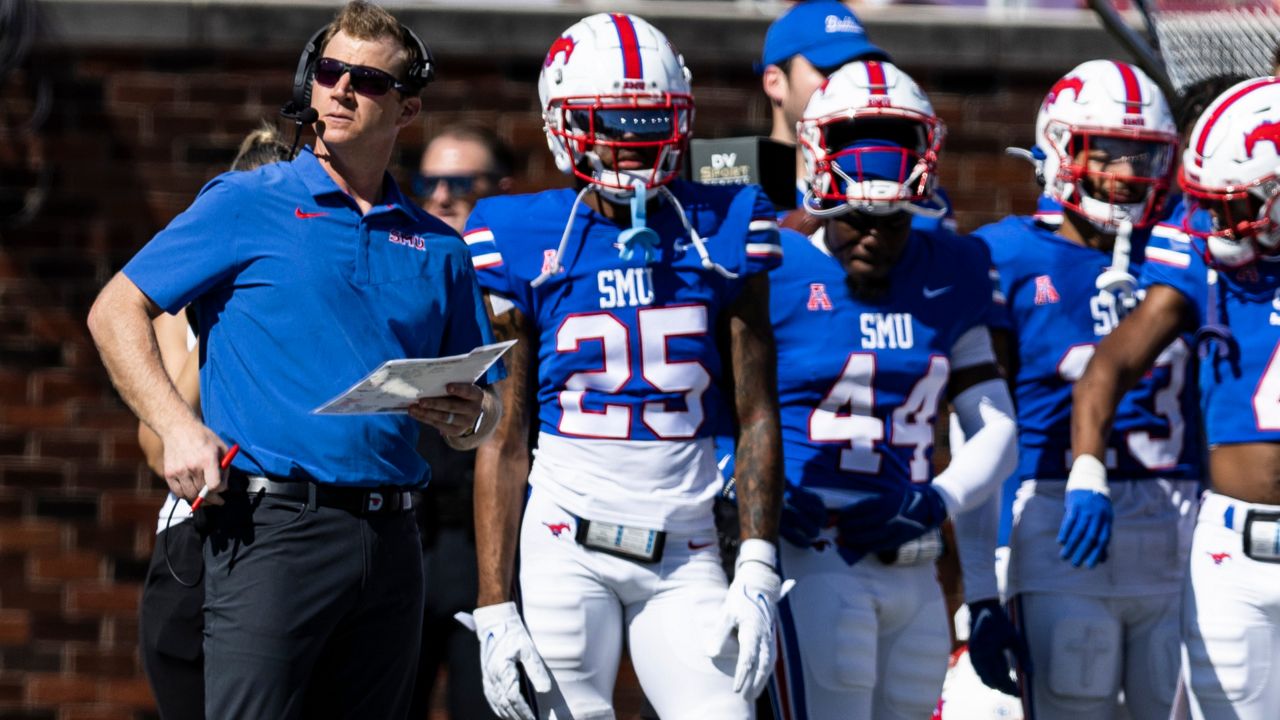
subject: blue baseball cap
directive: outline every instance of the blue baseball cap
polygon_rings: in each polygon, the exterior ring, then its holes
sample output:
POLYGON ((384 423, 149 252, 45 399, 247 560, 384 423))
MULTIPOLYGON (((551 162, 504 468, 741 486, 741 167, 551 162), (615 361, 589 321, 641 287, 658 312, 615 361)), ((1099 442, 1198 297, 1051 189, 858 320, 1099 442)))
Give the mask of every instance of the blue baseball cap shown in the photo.
POLYGON ((887 53, 867 39, 865 29, 850 8, 838 0, 815 0, 799 3, 771 24, 766 34, 761 61, 755 68, 761 74, 766 66, 780 64, 797 55, 802 55, 817 68, 835 68, 854 60, 890 60, 887 53))

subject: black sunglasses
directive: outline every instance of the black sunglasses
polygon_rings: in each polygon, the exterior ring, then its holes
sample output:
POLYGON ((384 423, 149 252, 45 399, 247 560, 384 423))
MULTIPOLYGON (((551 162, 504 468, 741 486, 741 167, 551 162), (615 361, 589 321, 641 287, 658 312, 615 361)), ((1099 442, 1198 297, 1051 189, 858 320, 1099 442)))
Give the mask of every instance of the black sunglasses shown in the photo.
POLYGON ((315 81, 326 88, 334 87, 344 74, 350 73, 351 88, 358 93, 370 97, 378 97, 386 94, 389 90, 394 89, 409 95, 414 91, 411 86, 398 80, 390 74, 382 70, 367 66, 350 64, 334 59, 325 57, 317 61, 314 71, 315 81))
POLYGON ((465 195, 470 194, 474 191, 476 181, 481 178, 495 179, 492 173, 477 173, 469 175, 431 175, 415 174, 412 183, 412 188, 415 195, 421 197, 425 197, 433 193, 441 182, 445 183, 447 189, 451 195, 465 195))

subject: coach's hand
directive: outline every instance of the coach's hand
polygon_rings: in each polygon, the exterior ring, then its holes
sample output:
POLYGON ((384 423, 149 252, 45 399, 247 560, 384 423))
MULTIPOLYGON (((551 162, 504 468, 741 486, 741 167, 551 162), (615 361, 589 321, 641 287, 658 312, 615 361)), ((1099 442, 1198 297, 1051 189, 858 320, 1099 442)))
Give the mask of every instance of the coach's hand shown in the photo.
POLYGON ((1062 548, 1059 556, 1076 567, 1083 565, 1091 568, 1106 560, 1114 515, 1107 482, 1105 466, 1094 456, 1081 454, 1073 463, 1066 486, 1066 493, 1064 515, 1057 539, 1062 548))
POLYGON ((725 654, 732 645, 732 637, 736 627, 739 649, 734 678, 734 691, 753 702, 763 690, 773 669, 776 609, 781 591, 781 581, 775 569, 777 548, 769 541, 753 538, 742 541, 739 551, 733 583, 729 586, 722 608, 723 615, 712 636, 707 654, 714 656, 725 654))
POLYGON ((476 632, 479 639, 484 691, 488 702, 494 713, 505 720, 537 720, 521 693, 517 663, 521 663, 536 692, 545 693, 552 689, 551 678, 513 602, 478 607, 473 614, 476 632))
POLYGON ((473 384, 451 383, 446 386, 447 395, 438 397, 420 398, 407 407, 408 414, 416 420, 433 427, 445 438, 455 438, 473 433, 483 412, 484 390, 473 384))
POLYGON ((985 685, 1008 695, 1017 697, 1019 693, 1017 684, 1010 676, 1011 671, 1010 662, 1016 662, 1024 673, 1030 673, 1030 656, 1025 640, 1009 619, 997 599, 990 599, 969 603, 970 624, 969 649, 970 661, 976 673, 985 685))
MULTIPOLYGON (((194 421, 181 427, 166 428, 166 432, 160 435, 164 451, 164 479, 173 493, 189 502, 195 500, 201 490, 207 486, 211 494, 222 491, 222 474, 219 467, 219 460, 226 451, 226 446, 218 436, 201 423, 194 421)), ((219 502, 215 497, 210 503, 219 502)))

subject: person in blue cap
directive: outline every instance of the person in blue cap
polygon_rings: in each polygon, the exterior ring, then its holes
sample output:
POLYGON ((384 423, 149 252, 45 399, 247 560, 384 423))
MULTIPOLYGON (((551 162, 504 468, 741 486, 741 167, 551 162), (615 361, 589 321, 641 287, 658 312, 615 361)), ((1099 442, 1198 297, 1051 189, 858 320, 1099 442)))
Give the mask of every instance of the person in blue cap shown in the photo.
MULTIPOLYGON (((796 125, 815 90, 834 72, 846 63, 856 60, 890 60, 890 56, 867 38, 867 30, 848 6, 835 0, 815 0, 808 3, 798 3, 770 25, 764 36, 764 51, 755 69, 763 78, 764 90, 773 109, 773 128, 769 135, 774 140, 792 145, 796 144, 796 125)), ((796 179, 804 178, 804 161, 796 150, 796 179)))
MULTIPOLYGON (((761 60, 755 69, 762 75, 763 89, 771 101, 772 115, 771 139, 791 145, 797 145, 796 127, 811 96, 830 74, 845 64, 857 60, 890 60, 889 54, 868 40, 864 27, 850 8, 838 0, 816 0, 799 3, 772 23, 767 31, 761 60)), ((798 181, 805 176, 803 160, 797 150, 796 175, 798 181)))
MULTIPOLYGON (((761 59, 756 65, 756 71, 761 74, 764 92, 770 99, 772 111, 771 140, 795 146, 797 142, 796 127, 813 92, 834 72, 847 63, 865 60, 891 61, 889 54, 870 40, 863 25, 848 6, 836 0, 813 0, 798 3, 769 26, 767 31, 761 59)), ((912 215, 913 226, 924 231, 936 231, 939 227, 954 231, 955 223, 949 200, 939 187, 932 201, 945 210, 939 215, 912 215)), ((797 204, 799 208, 805 190, 803 161, 797 148, 796 162, 797 204)))

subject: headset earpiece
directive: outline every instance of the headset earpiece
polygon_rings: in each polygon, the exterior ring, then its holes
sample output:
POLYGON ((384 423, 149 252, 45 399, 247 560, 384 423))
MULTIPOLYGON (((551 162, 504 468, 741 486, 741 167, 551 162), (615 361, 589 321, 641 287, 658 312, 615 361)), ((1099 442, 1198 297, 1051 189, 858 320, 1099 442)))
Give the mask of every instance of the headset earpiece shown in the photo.
POLYGON ((419 91, 423 90, 435 77, 435 64, 434 57, 429 48, 413 30, 402 24, 403 31, 414 44, 418 51, 418 59, 409 66, 408 73, 408 81, 416 86, 419 91))
POLYGON ((310 106, 311 94, 311 82, 314 71, 314 66, 319 57, 320 49, 319 45, 322 37, 330 26, 326 25, 317 31, 309 38, 299 59, 293 82, 291 100, 281 108, 282 116, 297 121, 310 106))

